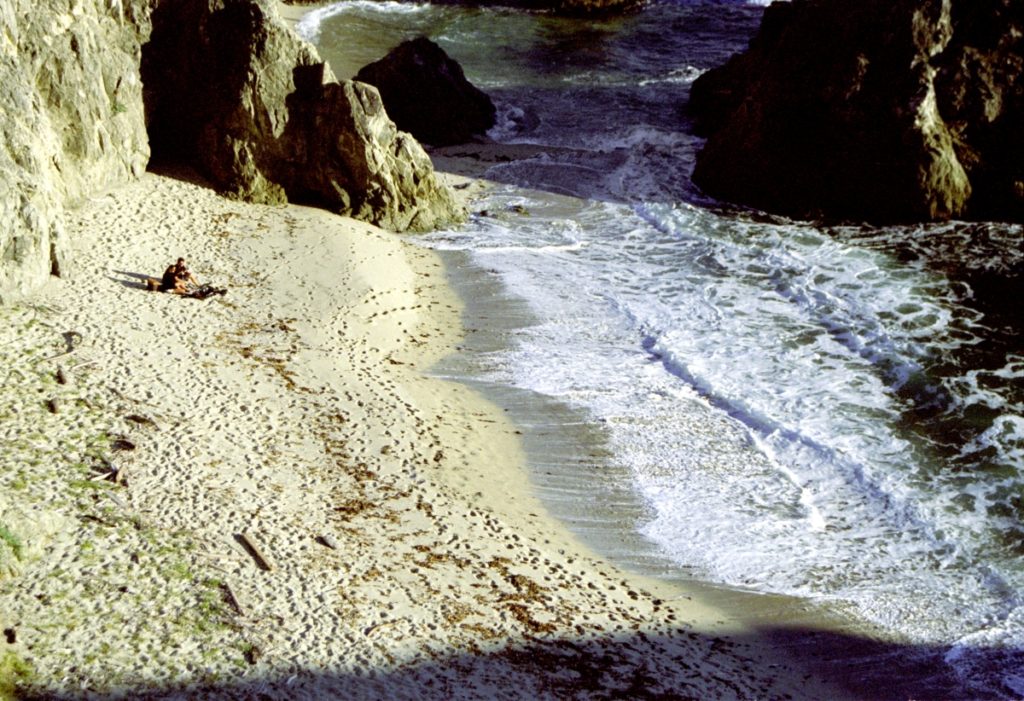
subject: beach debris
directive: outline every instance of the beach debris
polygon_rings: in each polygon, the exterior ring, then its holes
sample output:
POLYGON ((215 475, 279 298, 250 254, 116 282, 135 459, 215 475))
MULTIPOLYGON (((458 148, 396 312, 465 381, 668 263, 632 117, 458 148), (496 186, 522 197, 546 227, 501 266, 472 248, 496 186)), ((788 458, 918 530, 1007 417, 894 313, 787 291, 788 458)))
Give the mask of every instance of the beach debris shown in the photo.
POLYGON ((230 585, 227 581, 221 581, 221 588, 227 601, 237 613, 240 616, 246 616, 245 611, 238 597, 230 585))
POLYGON ((243 532, 235 535, 236 540, 240 543, 260 568, 266 571, 272 571, 274 568, 274 563, 268 556, 264 554, 257 543, 249 534, 243 532))
POLYGON ((127 486, 124 471, 120 469, 102 455, 94 454, 91 457, 101 464, 98 469, 99 474, 89 478, 92 482, 109 481, 121 486, 127 486))
POLYGON ((328 534, 324 534, 317 537, 317 542, 331 549, 335 550, 339 550, 340 546, 336 539, 332 535, 328 534))
POLYGON ((116 483, 117 479, 117 470, 112 470, 110 471, 95 475, 88 479, 93 482, 97 482, 108 481, 116 483))
POLYGON ((71 370, 72 372, 81 368, 84 367, 97 364, 98 360, 88 360, 90 361, 85 361, 72 366, 71 370))
POLYGON ((131 414, 124 416, 125 420, 140 425, 149 426, 159 430, 159 427, 154 420, 146 416, 138 414, 131 414))
POLYGON ((373 633, 385 627, 401 622, 404 619, 396 618, 377 623, 367 627, 363 630, 364 636, 369 636, 373 633))
POLYGON ((135 450, 136 446, 133 442, 122 436, 117 436, 111 443, 110 448, 115 451, 128 451, 135 450))
POLYGON ((75 351, 78 345, 82 342, 83 338, 82 333, 72 330, 62 334, 66 344, 66 349, 65 354, 69 354, 75 351))

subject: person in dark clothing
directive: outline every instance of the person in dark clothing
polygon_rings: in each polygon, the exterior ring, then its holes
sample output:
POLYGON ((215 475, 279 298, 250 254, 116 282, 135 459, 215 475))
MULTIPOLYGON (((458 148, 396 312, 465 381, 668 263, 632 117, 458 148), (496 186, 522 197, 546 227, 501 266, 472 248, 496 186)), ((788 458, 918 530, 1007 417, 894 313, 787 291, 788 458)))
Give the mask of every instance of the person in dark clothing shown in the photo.
POLYGON ((167 268, 164 273, 159 287, 160 291, 169 292, 176 294, 187 295, 195 289, 199 287, 199 283, 191 272, 189 271, 183 258, 178 258, 176 262, 167 268))
POLYGON ((152 278, 147 279, 147 287, 152 290, 156 290, 193 298, 204 299, 210 296, 226 294, 226 289, 220 288, 215 288, 208 284, 200 284, 193 274, 189 271, 183 258, 178 258, 176 262, 168 267, 159 281, 152 278))

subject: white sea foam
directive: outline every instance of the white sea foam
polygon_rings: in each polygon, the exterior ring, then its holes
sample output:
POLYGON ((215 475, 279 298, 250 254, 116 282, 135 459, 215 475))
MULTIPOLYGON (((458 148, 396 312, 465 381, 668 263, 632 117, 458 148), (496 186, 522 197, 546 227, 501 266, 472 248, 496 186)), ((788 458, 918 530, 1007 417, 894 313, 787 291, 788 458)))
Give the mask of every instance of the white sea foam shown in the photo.
POLYGON ((675 68, 660 76, 652 78, 646 78, 639 81, 639 85, 643 86, 668 83, 671 84, 688 84, 693 82, 707 70, 692 66, 687 65, 686 66, 675 68))
MULTIPOLYGON (((973 305, 975 278, 952 279, 949 269, 1002 274, 1024 265, 1024 227, 960 223, 887 229, 818 227, 725 208, 696 192, 687 176, 701 141, 679 130, 681 96, 699 68, 725 58, 718 26, 704 23, 707 34, 666 33, 665 21, 691 27, 690 4, 660 4, 623 26, 636 35, 603 37, 599 50, 572 62, 575 37, 560 37, 555 26, 530 27, 531 16, 514 14, 514 40, 490 33, 499 23, 435 7, 418 19, 467 52, 487 84, 500 87, 496 140, 551 146, 533 157, 493 165, 485 177, 496 184, 467 228, 418 239, 437 248, 463 250, 531 306, 539 322, 515 335, 513 347, 486 354, 489 379, 552 396, 579 408, 605 428, 615 463, 629 469, 633 488, 651 508, 640 530, 684 571, 719 583, 834 601, 910 640, 950 649, 946 658, 974 697, 1014 698, 1024 646, 1019 502, 1024 480, 1024 407, 1013 389, 1024 375, 1024 359, 1017 355, 962 364, 994 334, 994 322, 973 305), (681 44, 649 47, 650 37, 681 44)), ((729 28, 759 14, 740 3, 725 3, 729 28)))
POLYGON ((951 646, 945 657, 946 661, 959 677, 966 688, 975 690, 978 699, 993 697, 993 689, 1002 689, 1004 698, 1024 699, 1024 671, 1019 664, 1020 651, 1024 649, 1024 604, 1020 602, 988 626, 964 636, 951 646))
POLYGON ((322 22, 329 17, 334 16, 344 10, 345 4, 340 2, 339 4, 329 5, 310 11, 302 16, 295 26, 295 30, 298 35, 308 41, 315 43, 319 39, 322 22))
MULTIPOLYGON (((611 203, 584 203, 565 220, 547 214, 566 205, 559 201, 523 201, 521 192, 511 189, 488 203, 495 211, 512 202, 525 205, 531 215, 514 227, 482 220, 455 244, 473 251, 482 266, 498 271, 511 289, 529 301, 542 321, 502 356, 498 379, 581 406, 607 427, 617 462, 631 466, 638 490, 652 507, 653 517, 641 529, 673 559, 708 578, 743 587, 847 602, 865 617, 923 642, 941 643, 990 627, 992 618, 1022 586, 1018 575, 989 566, 982 572, 972 562, 992 520, 986 509, 999 485, 978 485, 976 509, 966 510, 955 499, 972 489, 944 490, 931 473, 910 471, 917 450, 897 429, 903 407, 894 392, 920 371, 935 346, 949 348, 972 340, 950 338, 956 295, 938 275, 897 266, 886 254, 849 245, 805 226, 776 227, 714 220, 697 207, 649 204, 635 209, 611 203)), ((1007 444, 1019 428, 1007 418, 978 438, 978 445, 1007 444)), ((1016 360, 997 372, 1011 375, 1020 369, 1016 360)), ((621 143, 643 138, 625 133, 621 143)))
POLYGON ((295 30, 302 37, 308 41, 315 43, 319 38, 324 21, 342 14, 353 12, 368 14, 408 15, 422 12, 432 7, 427 3, 408 2, 392 0, 346 0, 342 2, 328 5, 313 10, 303 15, 296 25, 295 30))

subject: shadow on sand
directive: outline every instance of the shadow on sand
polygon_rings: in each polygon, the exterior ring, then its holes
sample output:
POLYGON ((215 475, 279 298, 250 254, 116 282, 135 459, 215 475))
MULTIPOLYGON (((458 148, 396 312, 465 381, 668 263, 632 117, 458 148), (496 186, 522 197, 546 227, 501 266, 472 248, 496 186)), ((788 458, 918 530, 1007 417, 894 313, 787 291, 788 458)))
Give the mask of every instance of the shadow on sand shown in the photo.
POLYGON ((123 277, 118 278, 111 275, 107 277, 130 289, 146 290, 148 289, 146 281, 152 278, 152 276, 134 272, 114 270, 110 272, 123 277))
MULTIPOLYGON (((756 663, 745 654, 747 641, 741 638, 725 641, 693 633, 680 633, 679 639, 657 640, 640 633, 632 637, 585 641, 538 638, 523 645, 477 654, 467 652, 408 665, 386 671, 367 669, 352 674, 296 667, 286 673, 260 674, 258 661, 236 681, 157 686, 142 682, 111 690, 71 692, 37 689, 22 698, 71 700, 105 698, 155 699, 173 697, 215 699, 452 699, 520 698, 525 699, 779 699, 788 697, 774 686, 770 665, 756 663), (681 652, 671 663, 674 673, 669 680, 637 653, 652 646, 681 652)), ((996 689, 960 688, 940 660, 944 650, 879 642, 853 636, 794 629, 761 631, 764 636, 802 661, 787 676, 800 681, 817 672, 848 697, 862 699, 966 699, 1004 698, 996 689)), ((817 698, 809 686, 807 698, 817 698)))

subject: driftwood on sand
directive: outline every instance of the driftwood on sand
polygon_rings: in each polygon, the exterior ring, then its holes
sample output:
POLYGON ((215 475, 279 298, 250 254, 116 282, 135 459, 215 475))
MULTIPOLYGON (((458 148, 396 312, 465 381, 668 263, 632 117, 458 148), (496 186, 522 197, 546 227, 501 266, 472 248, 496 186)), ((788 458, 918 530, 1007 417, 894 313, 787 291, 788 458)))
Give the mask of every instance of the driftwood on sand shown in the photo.
POLYGON ((255 539, 245 532, 236 535, 236 540, 238 540, 260 568, 266 571, 272 571, 274 567, 273 561, 262 551, 255 539))

